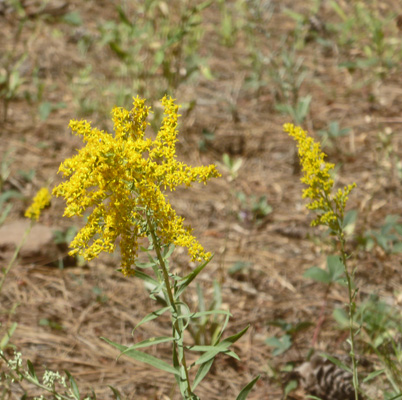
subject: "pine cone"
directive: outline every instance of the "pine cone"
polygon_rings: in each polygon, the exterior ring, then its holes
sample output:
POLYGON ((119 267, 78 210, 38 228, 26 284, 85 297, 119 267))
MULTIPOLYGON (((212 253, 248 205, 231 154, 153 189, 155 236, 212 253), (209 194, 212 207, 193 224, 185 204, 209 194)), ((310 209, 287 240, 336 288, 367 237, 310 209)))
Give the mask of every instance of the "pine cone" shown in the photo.
POLYGON ((355 400, 355 393, 352 382, 352 374, 338 367, 328 360, 318 355, 314 355, 309 362, 305 362, 294 371, 298 373, 299 381, 303 388, 308 394, 316 396, 324 400, 355 400))

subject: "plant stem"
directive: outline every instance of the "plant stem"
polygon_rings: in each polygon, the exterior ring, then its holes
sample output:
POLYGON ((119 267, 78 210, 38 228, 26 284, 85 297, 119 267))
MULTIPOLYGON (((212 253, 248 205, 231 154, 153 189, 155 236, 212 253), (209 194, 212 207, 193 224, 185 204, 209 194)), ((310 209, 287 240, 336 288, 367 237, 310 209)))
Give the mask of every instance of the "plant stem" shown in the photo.
POLYGON ((172 318, 173 322, 174 338, 174 344, 176 347, 179 358, 180 361, 184 370, 188 393, 188 399, 191 399, 192 391, 191 386, 186 360, 184 348, 183 331, 183 324, 182 320, 178 318, 180 315, 180 305, 177 305, 174 298, 172 288, 170 284, 169 276, 166 265, 162 256, 161 249, 157 238, 151 222, 149 217, 147 214, 147 222, 152 238, 155 251, 162 271, 167 294, 168 298, 170 304, 173 309, 172 318), (179 336, 176 339, 176 333, 179 336))
POLYGON ((355 347, 354 320, 354 316, 355 306, 354 302, 355 298, 355 292, 353 292, 352 284, 352 280, 353 276, 350 275, 347 266, 347 254, 345 250, 345 241, 344 237, 343 232, 338 232, 338 236, 340 241, 341 249, 341 255, 347 282, 348 291, 349 311, 349 325, 350 345, 351 349, 350 353, 352 362, 353 382, 353 386, 355 390, 355 400, 359 399, 358 395, 359 391, 359 384, 357 370, 357 364, 355 351, 355 347))

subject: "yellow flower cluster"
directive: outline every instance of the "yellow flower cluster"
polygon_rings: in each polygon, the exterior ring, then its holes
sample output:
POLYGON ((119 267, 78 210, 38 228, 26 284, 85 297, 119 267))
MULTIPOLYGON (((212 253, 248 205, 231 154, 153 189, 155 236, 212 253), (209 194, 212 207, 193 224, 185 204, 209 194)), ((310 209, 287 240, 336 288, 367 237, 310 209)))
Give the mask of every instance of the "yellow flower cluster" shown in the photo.
POLYGON ((33 202, 26 211, 25 213, 25 217, 29 218, 36 221, 38 220, 42 209, 43 209, 49 205, 51 200, 51 196, 48 189, 46 188, 41 188, 37 193, 33 200, 33 202))
POLYGON ((93 207, 92 213, 89 217, 86 225, 77 235, 70 245, 74 249, 70 254, 78 253, 88 260, 95 258, 103 251, 113 252, 119 237, 122 256, 122 270, 125 275, 130 275, 137 256, 138 238, 148 236, 147 215, 156 227, 156 234, 163 245, 173 244, 186 247, 193 260, 200 260, 210 258, 210 253, 206 253, 195 237, 191 235, 191 230, 183 225, 183 218, 179 218, 160 188, 174 190, 179 185, 191 186, 192 182, 205 182, 211 178, 220 176, 214 165, 198 167, 194 168, 176 160, 176 154, 178 107, 171 98, 165 96, 161 101, 165 110, 163 122, 155 140, 145 138, 146 120, 151 108, 145 106, 145 99, 134 98, 132 111, 117 107, 112 110, 112 118, 114 125, 114 135, 94 128, 86 121, 71 121, 69 126, 75 134, 82 135, 86 146, 80 150, 76 156, 66 160, 58 170, 70 179, 53 189, 53 195, 65 197, 66 203, 65 216, 81 216, 87 208, 93 207))
POLYGON ((324 159, 327 156, 322 151, 319 143, 316 142, 303 131, 300 127, 296 127, 292 124, 284 124, 284 130, 298 142, 298 152, 303 173, 301 181, 308 186, 303 192, 303 198, 308 198, 312 200, 306 207, 311 210, 318 211, 319 215, 312 221, 312 226, 321 225, 325 225, 329 227, 334 231, 341 229, 346 203, 349 194, 356 184, 345 186, 343 190, 339 188, 337 193, 333 197, 332 192, 334 181, 331 177, 330 172, 334 167, 334 164, 325 162, 324 159))

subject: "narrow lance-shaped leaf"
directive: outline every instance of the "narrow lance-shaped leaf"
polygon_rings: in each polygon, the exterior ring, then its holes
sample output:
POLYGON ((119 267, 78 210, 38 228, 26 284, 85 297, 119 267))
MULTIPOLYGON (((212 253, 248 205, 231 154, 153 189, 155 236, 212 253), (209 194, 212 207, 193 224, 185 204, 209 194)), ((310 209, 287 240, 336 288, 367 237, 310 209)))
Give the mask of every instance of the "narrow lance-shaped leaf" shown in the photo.
POLYGON ((140 279, 151 284, 155 286, 158 286, 159 284, 160 283, 153 278, 143 272, 143 271, 136 269, 134 270, 135 274, 135 277, 140 279))
POLYGON ((158 317, 171 308, 170 306, 166 307, 165 307, 151 313, 150 313, 141 320, 134 328, 132 332, 132 333, 140 326, 145 323, 157 318, 158 317))
POLYGON ((241 391, 237 397, 236 400, 245 400, 255 384, 258 380, 260 377, 260 375, 258 375, 258 376, 246 385, 241 391))
POLYGON ((195 363, 197 365, 201 364, 216 356, 218 353, 227 351, 230 345, 231 345, 235 342, 245 334, 249 327, 249 324, 247 327, 238 333, 229 337, 225 339, 221 342, 216 344, 213 348, 201 356, 195 363))
POLYGON ((178 298, 185 289, 197 276, 205 267, 210 261, 212 257, 211 258, 201 264, 194 269, 190 274, 183 278, 183 282, 179 285, 175 293, 175 297, 178 298))
POLYGON ((27 360, 28 372, 31 377, 32 378, 36 381, 34 382, 39 382, 33 365, 31 361, 29 360, 27 360))
POLYGON ((214 359, 212 358, 201 365, 197 371, 194 381, 192 386, 193 390, 197 387, 200 382, 202 381, 209 371, 213 363, 214 359))
POLYGON ((108 385, 109 387, 112 391, 115 397, 115 400, 121 400, 121 395, 119 391, 113 387, 109 385, 108 385))
POLYGON ((193 319, 198 318, 200 318, 207 315, 212 315, 221 314, 231 316, 233 315, 228 311, 224 310, 212 310, 210 311, 196 312, 189 314, 181 315, 178 317, 179 319, 182 318, 182 319, 187 318, 193 319))
MULTIPOLYGON (((177 375, 180 373, 176 369, 166 362, 148 354, 136 350, 132 350, 124 354, 136 360, 153 366, 158 369, 177 375)), ((111 341, 103 337, 101 338, 108 343, 122 352, 124 352, 128 347, 111 341)))
POLYGON ((139 348, 149 347, 150 346, 155 345, 166 342, 172 341, 175 339, 171 337, 152 337, 154 338, 147 339, 138 343, 135 344, 129 347, 121 353, 118 357, 119 358, 123 355, 124 355, 133 350, 135 350, 139 348))
POLYGON ((76 399, 76 400, 80 400, 80 395, 77 383, 76 382, 72 375, 68 372, 70 371, 65 370, 64 372, 65 372, 69 380, 70 385, 73 392, 74 396, 76 399))

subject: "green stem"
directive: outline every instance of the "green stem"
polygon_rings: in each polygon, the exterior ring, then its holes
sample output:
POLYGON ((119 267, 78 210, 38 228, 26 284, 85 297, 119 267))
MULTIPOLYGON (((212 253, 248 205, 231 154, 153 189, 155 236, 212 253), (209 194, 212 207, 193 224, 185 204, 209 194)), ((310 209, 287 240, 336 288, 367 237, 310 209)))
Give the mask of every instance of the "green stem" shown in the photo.
POLYGON ((349 325, 350 343, 351 349, 350 353, 352 362, 353 384, 355 391, 355 400, 359 399, 358 395, 359 391, 359 385, 357 369, 357 363, 355 351, 355 345, 354 322, 354 317, 355 305, 354 307, 355 294, 353 291, 352 282, 352 278, 348 271, 347 264, 347 254, 345 250, 345 240, 342 232, 338 232, 338 237, 340 241, 341 247, 341 255, 347 282, 348 291, 349 311, 349 325))
POLYGON ((170 304, 173 309, 174 314, 176 314, 176 318, 172 315, 174 332, 176 332, 178 336, 178 339, 176 339, 176 334, 174 334, 174 342, 182 365, 185 373, 185 378, 187 385, 189 399, 191 399, 192 392, 191 388, 190 379, 188 372, 184 348, 183 331, 183 322, 179 319, 180 307, 176 303, 174 299, 172 288, 170 284, 169 276, 166 265, 163 258, 160 246, 151 222, 149 217, 147 214, 147 222, 152 238, 156 254, 162 271, 167 294, 168 298, 170 304))

